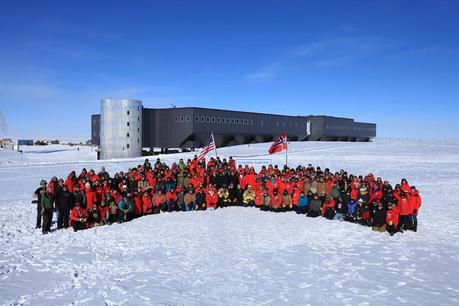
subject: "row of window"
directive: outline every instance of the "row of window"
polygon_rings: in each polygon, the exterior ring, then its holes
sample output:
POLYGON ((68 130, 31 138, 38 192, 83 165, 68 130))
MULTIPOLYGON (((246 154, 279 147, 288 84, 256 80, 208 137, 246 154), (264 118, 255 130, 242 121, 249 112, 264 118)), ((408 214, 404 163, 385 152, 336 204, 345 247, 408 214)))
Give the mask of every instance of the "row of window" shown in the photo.
MULTIPOLYGON (((202 116, 195 116, 195 122, 198 123, 208 123, 229 124, 236 124, 253 125, 253 120, 251 119, 229 118, 202 116)), ((191 116, 174 116, 174 122, 178 123, 179 122, 191 122, 191 116)))
MULTIPOLYGON (((199 116, 195 116, 195 123, 206 123, 229 124, 236 124, 249 125, 253 125, 254 123, 252 119, 232 118, 221 117, 199 116)), ((304 128, 304 122, 286 122, 276 121, 275 124, 276 127, 287 127, 294 128, 292 127, 300 128, 304 128)), ((191 116, 186 116, 174 116, 174 122, 176 123, 191 122, 191 116)), ((264 121, 260 119, 260 126, 264 126, 264 121)))
POLYGON ((342 131, 352 131, 371 132, 376 132, 376 128, 374 127, 368 127, 350 126, 345 126, 337 125, 339 126, 332 125, 328 125, 326 126, 327 130, 342 131))

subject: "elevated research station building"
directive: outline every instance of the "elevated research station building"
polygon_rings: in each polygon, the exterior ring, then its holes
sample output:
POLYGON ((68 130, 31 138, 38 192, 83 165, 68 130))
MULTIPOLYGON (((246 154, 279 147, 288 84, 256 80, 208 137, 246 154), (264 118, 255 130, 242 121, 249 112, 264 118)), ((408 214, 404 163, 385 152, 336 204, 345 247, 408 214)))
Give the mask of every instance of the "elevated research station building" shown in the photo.
POLYGON ((91 139, 92 143, 99 146, 101 159, 137 157, 142 156, 142 149, 147 148, 151 150, 155 148, 168 149, 175 148, 190 149, 204 146, 213 132, 217 147, 264 142, 270 142, 284 132, 287 133, 289 141, 342 141, 367 142, 376 136, 376 124, 370 123, 357 122, 352 119, 327 116, 292 116, 238 111, 214 109, 195 107, 187 107, 154 109, 144 108, 141 101, 128 99, 102 99, 101 104, 101 113, 91 115, 91 139))

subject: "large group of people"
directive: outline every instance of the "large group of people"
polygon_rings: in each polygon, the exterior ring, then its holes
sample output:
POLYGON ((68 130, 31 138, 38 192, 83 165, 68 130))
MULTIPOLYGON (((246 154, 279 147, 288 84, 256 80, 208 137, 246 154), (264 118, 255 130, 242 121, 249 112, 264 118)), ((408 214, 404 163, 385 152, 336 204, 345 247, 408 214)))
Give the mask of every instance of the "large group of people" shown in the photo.
POLYGON ((421 202, 419 191, 404 179, 393 188, 389 182, 371 174, 364 176, 351 175, 344 170, 333 173, 328 169, 322 169, 311 165, 292 168, 286 167, 280 168, 275 165, 263 166, 259 172, 248 166, 236 166, 236 162, 232 157, 228 159, 212 158, 207 162, 196 157, 186 161, 182 160, 169 166, 158 159, 152 165, 147 158, 143 164, 124 172, 119 172, 111 176, 103 166, 99 172, 83 169, 78 175, 74 170, 64 179, 53 178, 48 182, 41 180, 39 188, 33 193, 37 200, 37 215, 36 226, 45 234, 51 231, 53 215, 57 211, 57 229, 72 227, 74 231, 115 223, 121 223, 146 215, 180 211, 213 210, 231 206, 253 207, 263 211, 278 212, 293 212, 310 217, 322 217, 327 219, 351 222, 367 226, 378 232, 387 232, 391 235, 408 230, 417 231, 417 217, 421 202))

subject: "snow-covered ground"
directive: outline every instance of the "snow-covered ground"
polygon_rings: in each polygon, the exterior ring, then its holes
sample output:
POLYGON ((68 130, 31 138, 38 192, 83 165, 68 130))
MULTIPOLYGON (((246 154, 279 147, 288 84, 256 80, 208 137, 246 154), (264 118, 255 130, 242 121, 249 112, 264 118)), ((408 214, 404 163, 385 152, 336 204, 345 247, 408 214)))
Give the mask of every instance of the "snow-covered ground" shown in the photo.
MULTIPOLYGON (((73 169, 79 171, 82 167, 98 169, 103 165, 111 172, 127 169, 140 163, 143 159, 103 161, 95 161, 95 153, 88 147, 75 148, 66 146, 30 147, 21 155, 15 152, 0 151, 0 304, 13 305, 224 305, 285 305, 289 304, 334 305, 396 305, 459 305, 459 229, 457 213, 459 200, 459 143, 378 142, 372 143, 331 143, 319 142, 291 143, 289 150, 289 166, 312 163, 335 171, 343 168, 354 174, 366 174, 370 172, 396 183, 404 176, 420 190, 423 200, 417 233, 409 232, 393 237, 350 223, 308 218, 291 213, 265 213, 252 208, 229 208, 213 211, 165 214, 143 217, 126 224, 107 226, 74 233, 70 228, 44 236, 35 228, 35 205, 30 205, 31 195, 42 178, 48 179, 53 175, 64 177, 73 169)), ((218 153, 223 157, 231 155, 246 159, 268 159, 282 166, 286 155, 265 156, 269 143, 218 149, 218 153)), ((160 157, 169 162, 191 157, 193 152, 160 157)))

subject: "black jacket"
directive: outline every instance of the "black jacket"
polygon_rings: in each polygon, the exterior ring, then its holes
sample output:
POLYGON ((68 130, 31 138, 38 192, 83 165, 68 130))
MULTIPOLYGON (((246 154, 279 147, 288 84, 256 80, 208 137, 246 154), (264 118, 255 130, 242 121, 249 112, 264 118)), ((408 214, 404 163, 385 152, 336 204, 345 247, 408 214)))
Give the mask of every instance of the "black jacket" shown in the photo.
POLYGON ((65 192, 63 189, 59 189, 59 190, 56 197, 56 207, 59 211, 63 212, 67 212, 71 210, 73 208, 74 204, 74 194, 67 190, 65 192))

